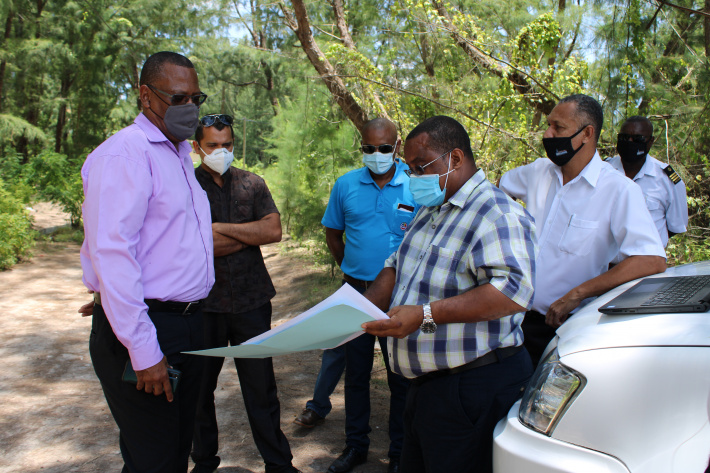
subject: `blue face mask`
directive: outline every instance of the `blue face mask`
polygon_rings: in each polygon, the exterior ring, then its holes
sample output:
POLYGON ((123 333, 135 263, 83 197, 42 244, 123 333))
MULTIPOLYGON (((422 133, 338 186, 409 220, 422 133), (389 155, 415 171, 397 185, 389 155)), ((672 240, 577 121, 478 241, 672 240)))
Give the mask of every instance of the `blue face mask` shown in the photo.
POLYGON ((409 182, 409 188, 413 198, 416 203, 422 206, 429 207, 439 206, 443 204, 445 199, 446 187, 448 180, 448 175, 456 170, 450 170, 450 151, 449 153, 449 162, 447 166, 447 173, 439 175, 438 174, 428 175, 419 175, 411 174, 409 182), (443 191, 440 186, 439 179, 442 176, 447 176, 445 182, 443 191))
POLYGON ((369 154, 363 153, 363 164, 375 174, 380 175, 384 174, 389 171, 394 163, 393 153, 384 154, 386 153, 374 152, 376 153, 369 154))

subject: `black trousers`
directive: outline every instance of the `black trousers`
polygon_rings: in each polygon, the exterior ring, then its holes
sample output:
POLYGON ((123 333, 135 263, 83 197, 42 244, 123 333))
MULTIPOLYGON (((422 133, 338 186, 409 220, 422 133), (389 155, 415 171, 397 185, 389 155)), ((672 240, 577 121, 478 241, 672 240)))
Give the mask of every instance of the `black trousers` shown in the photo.
POLYGON ((556 334, 556 329, 550 326, 545 323, 545 316, 535 311, 528 311, 525 315, 523 322, 521 326, 524 336, 524 345, 530 355, 533 364, 533 368, 536 368, 546 347, 556 334))
POLYGON ((178 314, 150 311, 148 314, 156 328, 159 344, 169 363, 183 373, 172 403, 168 402, 165 395, 156 396, 137 390, 136 386, 122 381, 122 375, 129 356, 127 350, 116 337, 101 305, 95 304, 93 311, 93 319, 89 345, 93 365, 114 419, 120 430, 119 441, 124 464, 123 473, 185 473, 187 469, 200 381, 202 361, 200 357, 183 354, 179 352, 201 349, 203 343, 201 311, 184 316, 178 314))
MULTIPOLYGON (((280 405, 277 394, 277 388, 271 358, 259 359, 234 359, 239 379, 246 411, 255 443, 266 465, 265 473, 279 473, 296 471, 291 465, 292 456, 288 442, 280 427, 280 405)), ((206 469, 215 468, 219 465, 218 448, 218 428, 216 416, 214 394, 220 372, 224 363, 224 358, 204 357, 203 364, 204 376, 201 385, 195 429, 192 458, 195 463, 206 469)), ((272 309, 270 301, 259 308, 238 314, 222 313, 204 313, 205 347, 213 348, 239 344, 270 329, 272 309)))
POLYGON ((410 383, 407 395, 404 419, 405 438, 400 465, 402 471, 408 473, 490 473, 492 469, 492 452, 493 432, 496 424, 522 395, 523 389, 532 374, 532 368, 528 354, 524 349, 500 361, 466 371, 430 380, 420 384, 410 383))

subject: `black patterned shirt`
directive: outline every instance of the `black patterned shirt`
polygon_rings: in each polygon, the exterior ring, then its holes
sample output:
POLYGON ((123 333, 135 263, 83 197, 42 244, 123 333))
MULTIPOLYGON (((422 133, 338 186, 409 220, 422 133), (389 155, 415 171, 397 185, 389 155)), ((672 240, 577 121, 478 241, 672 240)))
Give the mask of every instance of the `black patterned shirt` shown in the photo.
MULTIPOLYGON (((242 250, 228 255, 215 257, 215 283, 205 302, 204 311, 222 313, 242 313, 259 307, 275 296, 275 290, 265 266, 259 246, 248 246, 242 250)), ((199 166, 195 171, 196 178, 206 193, 210 203, 212 222, 227 223, 244 223, 258 221, 267 215, 279 212, 265 182, 260 176, 231 166, 223 176, 224 183, 221 188, 215 183, 211 175, 199 166)))

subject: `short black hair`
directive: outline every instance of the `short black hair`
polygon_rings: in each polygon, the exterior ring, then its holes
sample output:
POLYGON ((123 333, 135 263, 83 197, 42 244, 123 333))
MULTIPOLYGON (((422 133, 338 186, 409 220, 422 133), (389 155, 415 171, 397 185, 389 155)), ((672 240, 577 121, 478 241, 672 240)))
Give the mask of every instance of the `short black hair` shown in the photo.
POLYGON ((644 116, 636 115, 637 116, 632 116, 626 119, 622 125, 622 126, 626 124, 627 123, 641 123, 645 125, 649 128, 651 132, 651 136, 653 136, 654 130, 653 124, 650 119, 644 116))
POLYGON ((454 148, 459 148, 467 159, 474 160, 469 136, 465 128, 456 119, 446 116, 435 116, 427 119, 415 127, 408 135, 406 139, 410 140, 424 133, 428 134, 430 147, 437 152, 444 153, 454 148))
MULTIPOLYGON (((204 130, 205 126, 200 122, 195 132, 195 140, 199 145, 204 135, 204 130)), ((211 126, 216 128, 219 131, 223 130, 225 127, 229 127, 233 141, 234 139, 234 134, 233 127, 225 124, 218 120, 211 126)))
POLYGON ((140 85, 147 85, 152 83, 159 79, 164 65, 167 64, 171 64, 183 67, 194 69, 193 63, 186 57, 177 53, 167 51, 163 51, 151 55, 145 62, 141 71, 140 80, 140 85))
POLYGON ((575 94, 566 97, 559 101, 558 105, 565 103, 571 102, 576 105, 576 116, 585 118, 582 121, 594 127, 595 131, 595 138, 598 143, 603 123, 603 110, 598 101, 588 95, 580 94, 575 94))

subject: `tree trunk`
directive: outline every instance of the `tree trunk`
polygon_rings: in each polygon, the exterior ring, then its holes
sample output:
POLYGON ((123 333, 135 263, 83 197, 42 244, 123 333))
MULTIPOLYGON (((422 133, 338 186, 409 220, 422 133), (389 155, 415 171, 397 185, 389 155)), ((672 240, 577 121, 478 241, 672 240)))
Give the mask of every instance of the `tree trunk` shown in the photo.
MULTIPOLYGON (((704 42, 705 52, 706 58, 710 58, 710 16, 704 16, 704 42)), ((706 13, 710 14, 710 0, 705 0, 704 9, 706 13)))
POLYGON ((350 34, 344 14, 344 9, 342 4, 342 0, 332 0, 332 5, 334 12, 338 29, 339 30, 341 39, 346 47, 350 49, 355 49, 355 45, 353 40, 350 34))
MULTIPOLYGON (((351 50, 356 50, 356 47, 351 35, 350 36, 349 30, 345 16, 342 0, 332 0, 332 5, 338 29, 340 33, 341 40, 346 47, 351 50)), ((386 110, 386 109, 379 96, 373 91, 371 96, 379 109, 382 117, 392 121, 386 110)))
POLYGON ((333 66, 321 51, 312 34, 309 20, 303 0, 291 0, 294 10, 293 14, 281 5, 288 25, 296 34, 307 57, 322 79, 335 100, 357 129, 361 130, 367 122, 368 118, 366 113, 351 94, 333 66))
MULTIPOLYGON (((3 59, 0 63, 0 114, 3 109, 3 98, 4 82, 6 66, 6 60, 3 59)), ((3 45, 5 45, 10 36, 14 12, 10 10, 6 21, 5 30, 3 37, 3 45)))
POLYGON ((55 135, 55 152, 60 154, 63 142, 63 138, 65 135, 64 131, 66 123, 66 112, 67 106, 66 104, 70 88, 73 81, 72 81, 70 72, 65 71, 64 76, 61 81, 60 97, 61 103, 59 107, 55 135))

